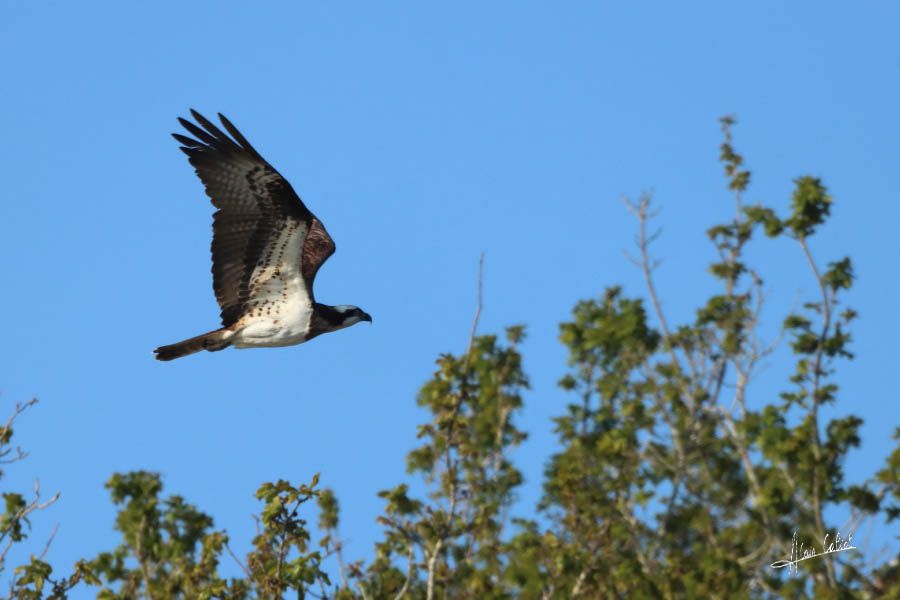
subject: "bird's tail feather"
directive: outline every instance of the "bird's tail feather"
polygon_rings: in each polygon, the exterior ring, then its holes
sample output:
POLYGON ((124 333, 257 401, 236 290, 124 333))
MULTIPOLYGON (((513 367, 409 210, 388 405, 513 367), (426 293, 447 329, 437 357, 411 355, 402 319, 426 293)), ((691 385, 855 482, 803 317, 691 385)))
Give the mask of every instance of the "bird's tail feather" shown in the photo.
POLYGON ((169 361, 198 352, 202 350, 213 351, 217 351, 226 348, 231 344, 230 339, 234 333, 224 328, 213 331, 173 344, 159 347, 154 350, 157 360, 164 361, 169 361))

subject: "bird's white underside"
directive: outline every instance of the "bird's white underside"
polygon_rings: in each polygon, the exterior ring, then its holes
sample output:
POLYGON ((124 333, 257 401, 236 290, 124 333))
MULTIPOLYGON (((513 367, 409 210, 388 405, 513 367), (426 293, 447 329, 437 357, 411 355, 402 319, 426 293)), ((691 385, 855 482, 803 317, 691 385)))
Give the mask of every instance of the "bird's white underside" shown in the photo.
POLYGON ((307 291, 301 272, 301 254, 307 231, 307 224, 295 222, 295 226, 285 228, 276 239, 272 240, 266 250, 274 249, 271 264, 257 266, 250 280, 251 293, 249 311, 232 327, 235 331, 231 339, 234 348, 277 347, 295 345, 306 341, 314 305, 307 291))

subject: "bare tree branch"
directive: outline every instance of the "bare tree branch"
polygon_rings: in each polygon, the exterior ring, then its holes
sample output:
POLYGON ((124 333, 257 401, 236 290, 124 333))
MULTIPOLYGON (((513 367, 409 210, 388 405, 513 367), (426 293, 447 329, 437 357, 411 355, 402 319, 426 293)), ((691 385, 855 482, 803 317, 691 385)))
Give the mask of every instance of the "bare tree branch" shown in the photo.
POLYGON ((395 600, 401 600, 406 594, 410 586, 413 577, 415 556, 415 551, 414 547, 411 543, 408 547, 408 564, 406 577, 403 585, 395 596, 395 600))
POLYGON ((478 275, 477 284, 477 300, 476 309, 471 328, 466 353, 467 360, 471 352, 479 321, 482 310, 483 280, 484 252, 481 252, 479 259, 478 275))
POLYGON ((38 557, 39 560, 43 560, 48 552, 51 545, 57 533, 59 528, 58 522, 54 527, 54 528, 46 543, 44 548, 38 557))
POLYGON ((248 579, 252 579, 251 573, 247 566, 243 563, 233 551, 228 543, 226 541, 225 546, 226 550, 235 562, 241 569, 248 578, 248 579))

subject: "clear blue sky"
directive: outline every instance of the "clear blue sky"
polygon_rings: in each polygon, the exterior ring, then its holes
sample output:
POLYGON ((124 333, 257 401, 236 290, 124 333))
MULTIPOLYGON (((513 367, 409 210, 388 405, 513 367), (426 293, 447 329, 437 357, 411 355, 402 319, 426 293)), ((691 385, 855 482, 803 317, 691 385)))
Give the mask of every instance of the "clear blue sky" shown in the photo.
MULTIPOLYGON (((562 3, 511 2, 397 3, 343 2, 38 3, 6 1, 0 9, 0 150, 4 187, 0 215, 3 339, 0 349, 0 402, 6 415, 16 401, 36 396, 43 402, 20 422, 15 438, 32 456, 7 470, 4 491, 39 477, 45 492, 62 491, 61 501, 35 519, 34 551, 60 522, 49 557, 60 568, 114 545, 113 511, 103 484, 114 471, 149 469, 163 472, 167 489, 197 504, 228 530, 239 554, 249 548, 257 484, 276 477, 305 482, 316 471, 341 499, 348 557, 369 557, 381 503, 375 492, 404 480, 404 454, 414 446, 416 424, 427 418, 414 405, 414 393, 431 373, 437 353, 463 351, 474 308, 478 254, 486 251, 483 333, 524 322, 530 334, 523 351, 533 384, 520 425, 532 435, 515 457, 526 478, 517 512, 528 513, 539 495, 542 464, 555 447, 549 417, 561 413, 568 398, 554 386, 566 367, 556 330, 575 302, 618 282, 635 295, 643 292, 639 275, 620 253, 632 244, 634 225, 619 197, 652 189, 662 207, 659 284, 672 320, 684 319, 712 288, 704 267, 713 256, 702 232, 733 209, 717 161, 720 115, 737 113, 736 143, 755 175, 749 199, 786 207, 793 177, 808 173, 823 177, 836 200, 833 222, 813 246, 820 261, 853 254, 859 279, 850 301, 862 314, 854 331, 857 360, 841 367, 838 415, 853 411, 865 418, 864 444, 847 462, 848 477, 861 480, 881 465, 900 412, 896 389, 898 170, 900 143, 900 5, 894 2, 757 2, 750 8, 722 2, 562 3), (374 316, 374 326, 361 325, 295 348, 203 354, 166 364, 153 361, 152 348, 214 328, 219 322, 209 274, 210 204, 170 134, 189 107, 227 114, 325 222, 339 248, 317 279, 317 295, 323 302, 358 304, 374 316)), ((772 291, 768 328, 812 284, 794 247, 777 244, 753 254, 772 291)), ((768 373, 782 375, 791 365, 774 357, 768 373)), ((778 389, 762 385, 754 398, 761 402, 778 389)))

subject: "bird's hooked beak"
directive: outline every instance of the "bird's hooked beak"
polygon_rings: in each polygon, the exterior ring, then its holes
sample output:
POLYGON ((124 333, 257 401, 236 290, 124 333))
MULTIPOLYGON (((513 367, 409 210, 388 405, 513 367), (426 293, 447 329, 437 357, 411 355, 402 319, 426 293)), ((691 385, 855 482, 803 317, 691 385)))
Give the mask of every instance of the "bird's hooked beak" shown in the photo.
POLYGON ((363 313, 360 319, 361 321, 365 321, 371 323, 373 321, 371 316, 367 313, 363 312, 363 313))

